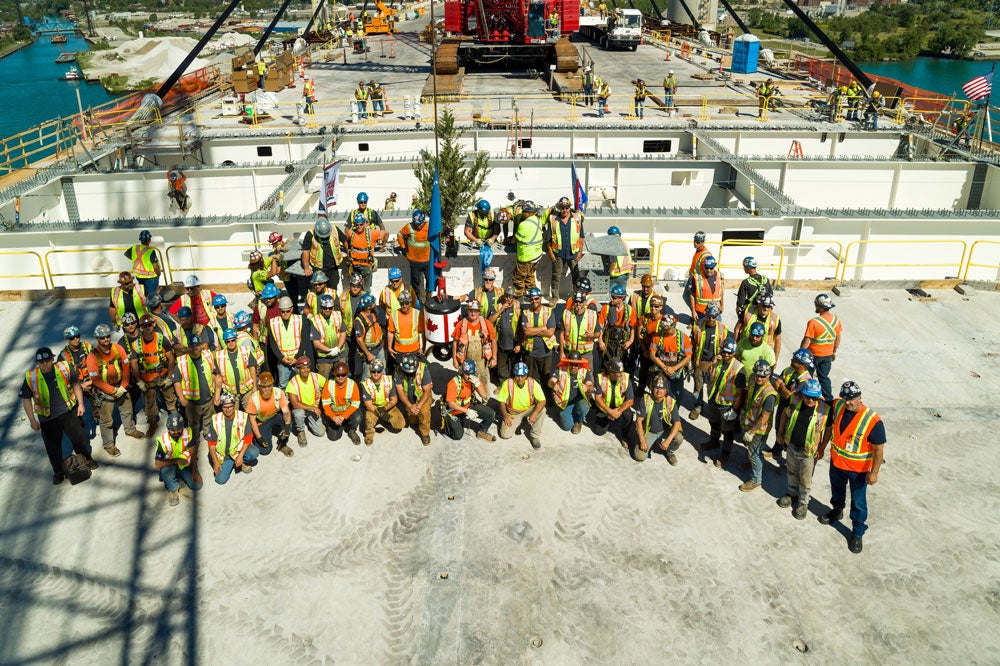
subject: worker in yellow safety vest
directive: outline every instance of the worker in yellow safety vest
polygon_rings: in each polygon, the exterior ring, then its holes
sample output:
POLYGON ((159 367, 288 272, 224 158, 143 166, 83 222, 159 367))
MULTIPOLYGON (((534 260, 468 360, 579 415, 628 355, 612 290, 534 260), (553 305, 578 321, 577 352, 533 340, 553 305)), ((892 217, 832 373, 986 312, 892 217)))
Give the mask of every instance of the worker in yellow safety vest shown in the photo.
POLYGON ((560 427, 565 431, 570 431, 574 434, 579 434, 590 410, 590 395, 594 389, 588 361, 576 349, 567 352, 556 368, 548 379, 548 385, 551 390, 553 401, 560 411, 559 416, 560 427))
POLYGON ((253 433, 246 413, 237 409, 237 400, 232 394, 224 393, 221 398, 221 412, 212 416, 210 432, 208 436, 208 450, 216 484, 225 485, 234 471, 249 474, 258 461, 259 447, 253 443, 253 433))
POLYGON ((335 364, 345 359, 347 348, 347 331, 342 315, 334 309, 335 299, 331 294, 325 294, 319 298, 317 306, 318 312, 309 317, 312 327, 312 344, 315 352, 317 371, 321 376, 329 379, 335 364))
POLYGON ((215 404, 219 406, 222 393, 226 392, 236 397, 241 409, 246 410, 248 404, 255 387, 258 368, 256 360, 247 347, 238 345, 238 333, 232 329, 227 329, 222 336, 224 348, 216 352, 215 359, 221 381, 216 389, 215 404))
POLYGON ((519 297, 536 285, 536 272, 538 264, 544 252, 544 233, 538 215, 539 209, 533 201, 525 201, 522 207, 524 217, 517 226, 516 235, 516 262, 513 283, 515 296, 519 297))
POLYGON ((147 299, 154 294, 158 293, 160 276, 162 271, 157 251, 151 246, 152 234, 147 230, 142 230, 139 235, 139 242, 129 248, 122 254, 133 262, 131 272, 142 288, 147 299))
POLYGON ((318 374, 311 371, 311 365, 308 357, 302 356, 294 361, 296 374, 290 378, 285 389, 292 412, 292 418, 299 446, 305 448, 308 444, 306 430, 317 436, 325 434, 322 417, 322 391, 328 380, 318 374))
POLYGON ((202 436, 207 437, 214 412, 214 399, 218 385, 221 381, 218 369, 210 354, 203 353, 200 338, 196 335, 192 335, 189 341, 191 345, 187 355, 178 357, 172 378, 179 404, 184 410, 186 423, 193 429, 196 445, 202 436))
MULTIPOLYGON (((630 252, 627 245, 622 241, 625 250, 625 254, 609 257, 609 264, 608 268, 610 280, 609 288, 618 285, 627 290, 628 280, 631 276, 633 271, 633 265, 630 252)), ((621 239, 621 232, 618 226, 611 226, 608 230, 608 235, 621 239)))
POLYGON ((584 216, 582 212, 574 209, 569 197, 561 197, 555 206, 545 211, 542 220, 545 226, 546 251, 552 263, 552 273, 550 282, 549 297, 550 303, 554 303, 560 299, 560 284, 567 270, 571 273, 573 285, 580 279, 579 262, 583 254, 584 228, 583 224, 584 216))
POLYGON ((179 413, 170 413, 166 420, 167 431, 157 438, 154 465, 159 472, 159 476, 166 489, 169 506, 179 505, 179 494, 180 480, 192 491, 199 490, 203 484, 197 469, 197 456, 198 450, 191 428, 184 427, 183 419, 179 413))
POLYGON ((306 345, 311 346, 311 325, 300 315, 294 313, 292 300, 285 295, 278 300, 279 316, 271 319, 269 323, 268 344, 272 353, 278 361, 278 386, 284 388, 295 373, 296 360, 306 353, 306 345))
POLYGON ((145 293, 142 287, 137 284, 132 274, 128 271, 122 271, 118 278, 118 284, 111 291, 108 309, 109 316, 114 324, 120 327, 122 318, 127 311, 133 313, 137 319, 146 313, 145 300, 145 293))
POLYGON ((778 499, 777 503, 781 508, 793 507, 793 516, 800 521, 807 517, 811 485, 817 452, 826 428, 829 411, 828 405, 821 400, 822 390, 817 380, 810 378, 800 384, 778 416, 779 424, 776 430, 781 441, 785 442, 788 448, 788 459, 786 467, 787 487, 786 494, 778 499))
POLYGON ((741 363, 735 359, 736 342, 730 338, 725 340, 721 346, 716 362, 711 366, 706 376, 706 384, 709 388, 706 406, 706 415, 710 423, 710 441, 704 445, 703 451, 713 450, 721 445, 721 454, 715 461, 715 466, 721 468, 725 466, 730 456, 737 426, 737 421, 746 392, 747 376, 741 363))
POLYGON ((385 372, 384 363, 380 359, 376 359, 370 363, 369 378, 360 383, 361 399, 365 409, 364 436, 365 445, 370 447, 373 443, 376 424, 385 423, 392 433, 399 433, 407 423, 398 406, 398 396, 395 390, 393 381, 385 372))
POLYGON ((773 364, 762 358, 758 358, 752 367, 752 378, 747 380, 748 385, 740 414, 740 425, 743 432, 743 441, 746 447, 751 467, 751 478, 738 487, 743 493, 752 491, 761 486, 763 469, 762 452, 764 442, 771 429, 771 422, 778 395, 771 382, 773 371, 773 364))
POLYGON ((533 449, 541 449, 541 424, 539 420, 544 412, 546 402, 541 383, 528 376, 528 367, 523 361, 514 365, 514 378, 509 378, 502 383, 497 393, 497 399, 501 407, 502 419, 499 430, 500 439, 511 439, 521 423, 525 423, 525 431, 533 449))

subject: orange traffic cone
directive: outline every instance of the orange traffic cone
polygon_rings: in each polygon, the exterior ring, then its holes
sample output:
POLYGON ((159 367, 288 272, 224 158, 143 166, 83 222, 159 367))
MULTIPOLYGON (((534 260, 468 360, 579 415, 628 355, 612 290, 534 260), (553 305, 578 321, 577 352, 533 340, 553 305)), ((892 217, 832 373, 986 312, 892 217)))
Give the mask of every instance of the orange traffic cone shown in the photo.
POLYGON ((671 59, 670 50, 669 46, 665 52, 665 57, 664 61, 669 62, 671 59))
POLYGON ((394 49, 394 45, 392 42, 390 45, 390 51, 389 58, 395 58, 394 49))

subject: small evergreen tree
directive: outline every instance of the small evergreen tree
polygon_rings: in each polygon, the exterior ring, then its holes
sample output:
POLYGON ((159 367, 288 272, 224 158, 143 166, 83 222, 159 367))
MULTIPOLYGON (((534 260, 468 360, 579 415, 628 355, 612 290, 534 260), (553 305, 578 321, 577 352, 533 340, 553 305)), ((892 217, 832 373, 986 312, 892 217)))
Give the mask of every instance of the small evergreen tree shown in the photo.
MULTIPOLYGON (((455 118, 447 106, 441 112, 436 126, 439 148, 438 170, 442 215, 442 236, 449 236, 459 222, 459 217, 473 204, 490 171, 488 155, 484 152, 477 153, 474 157, 467 157, 461 141, 465 131, 455 126, 455 118)), ((413 172, 420 184, 417 207, 429 213, 435 170, 435 156, 433 151, 422 150, 413 172)))

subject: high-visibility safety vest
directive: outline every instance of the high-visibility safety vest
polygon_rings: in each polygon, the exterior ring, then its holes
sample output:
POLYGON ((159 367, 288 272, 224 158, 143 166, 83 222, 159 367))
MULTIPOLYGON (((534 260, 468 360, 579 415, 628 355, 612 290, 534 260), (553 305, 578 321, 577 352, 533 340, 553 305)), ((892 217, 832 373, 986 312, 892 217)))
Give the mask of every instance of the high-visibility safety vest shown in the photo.
POLYGON ((392 380, 385 374, 377 384, 371 377, 363 382, 366 394, 372 398, 372 402, 375 407, 383 407, 388 404, 393 387, 392 380))
POLYGON ((715 287, 713 289, 707 277, 701 274, 695 277, 694 285, 695 310, 700 314, 704 313, 708 305, 715 304, 721 308, 723 289, 723 278, 721 273, 716 272, 715 277, 715 287))
POLYGON ((156 276, 156 271, 153 259, 156 253, 154 248, 139 243, 132 246, 131 250, 132 252, 133 263, 131 271, 134 277, 138 279, 148 279, 156 276))
POLYGON ((741 424, 744 431, 762 435, 769 432, 769 424, 757 429, 756 424, 765 412, 764 405, 767 398, 772 396, 777 397, 777 392, 769 381, 762 385, 758 385, 755 380, 747 390, 748 394, 741 411, 741 424))
MULTIPOLYGON (((339 340, 339 335, 343 324, 342 315, 334 310, 327 319, 321 314, 314 314, 309 317, 313 326, 321 335, 321 340, 325 346, 332 348, 336 346, 339 340)), ((317 356, 322 357, 329 357, 329 353, 317 351, 317 356)))
POLYGON ((488 297, 491 292, 494 296, 492 304, 495 309, 500 298, 503 294, 503 290, 499 287, 495 287, 491 290, 487 290, 482 287, 477 287, 474 292, 473 298, 479 305, 479 309, 482 316, 487 317, 490 310, 490 302, 488 297))
POLYGON ((831 461, 834 466, 845 471, 862 472, 869 472, 873 465, 873 447, 868 438, 875 425, 881 421, 880 416, 863 404, 851 419, 845 429, 841 430, 841 419, 847 403, 838 397, 834 402, 831 415, 832 432, 831 443, 831 461))
POLYGON ((336 301, 337 296, 334 290, 328 287, 321 293, 317 293, 313 290, 311 290, 307 293, 305 298, 307 307, 311 313, 316 314, 320 312, 319 300, 322 296, 327 295, 331 296, 336 301))
POLYGON ((224 413, 220 412, 212 416, 212 421, 218 440, 216 444, 216 452, 220 458, 236 458, 244 446, 244 440, 247 433, 247 425, 248 421, 246 413, 236 409, 234 415, 231 434, 227 435, 226 420, 224 413))
POLYGON ((543 250, 543 232, 537 216, 533 214, 521 221, 517 227, 516 238, 517 242, 516 253, 516 260, 522 263, 533 262, 541 257, 543 250))
POLYGON ((822 331, 819 337, 811 338, 812 345, 832 345, 836 342, 837 336, 836 330, 839 323, 839 319, 836 315, 832 315, 832 320, 828 321, 822 316, 818 315, 811 320, 817 322, 820 326, 822 331))
POLYGON ((418 303, 415 292, 412 287, 401 284, 398 291, 393 290, 390 284, 384 287, 380 295, 380 303, 384 309, 393 311, 398 310, 400 306, 398 298, 399 294, 403 293, 404 288, 410 292, 411 302, 415 307, 418 303))
MULTIPOLYGON (((40 372, 37 368, 27 372, 25 378, 33 395, 34 414, 44 418, 50 416, 51 412, 50 396, 47 382, 42 377, 40 372)), ((68 408, 73 409, 76 405, 76 397, 74 392, 70 389, 72 372, 69 365, 64 362, 55 362, 54 367, 55 379, 59 392, 68 408)))
POLYGON ((356 232, 353 227, 347 231, 347 236, 350 260, 353 265, 371 267, 374 262, 374 247, 373 243, 372 230, 370 225, 364 225, 364 234, 356 232))
POLYGON ((80 362, 77 362, 77 357, 67 344, 59 355, 57 361, 63 361, 70 367, 72 374, 75 374, 82 381, 87 375, 85 364, 86 357, 92 352, 93 346, 89 343, 85 341, 81 341, 80 350, 76 353, 79 354, 80 362))
POLYGON ((227 312, 224 319, 224 323, 220 324, 217 316, 214 311, 209 316, 209 322, 207 326, 212 330, 215 335, 216 341, 219 346, 222 346, 223 342, 223 334, 226 329, 232 329, 233 325, 234 317, 232 313, 227 312))
POLYGON ((523 387, 518 385, 514 378, 508 378, 504 383, 507 391, 508 397, 505 403, 512 414, 521 413, 529 409, 534 403, 534 393, 535 383, 533 378, 528 377, 523 387))
MULTIPOLYGON (((651 420, 656 402, 648 393, 643 399, 645 411, 645 415, 642 420, 643 434, 649 434, 652 423, 651 420)), ((664 399, 661 414, 662 422, 668 431, 673 425, 671 418, 674 408, 675 400, 668 392, 664 399)))
POLYGON ((665 334, 661 334, 658 328, 656 343, 657 347, 657 356, 667 364, 675 364, 680 360, 686 356, 685 351, 685 334, 679 329, 675 328, 674 334, 671 337, 665 334), (668 350, 665 343, 671 338, 674 338, 674 349, 668 350))
POLYGON ((412 346, 418 344, 420 339, 419 316, 419 312, 411 308, 410 312, 401 317, 401 313, 398 309, 391 311, 390 316, 393 324, 394 332, 394 347, 398 347, 400 351, 413 351, 412 346))
POLYGON ((307 79, 303 85, 303 93, 304 97, 311 97, 314 92, 314 86, 312 81, 307 79))
POLYGON ((691 265, 689 271, 689 273, 695 276, 701 275, 702 271, 702 265, 704 258, 710 254, 706 246, 695 251, 693 256, 691 265))
POLYGON ((625 402, 626 390, 631 379, 629 373, 623 373, 622 380, 618 381, 612 390, 613 383, 609 375, 605 373, 600 373, 597 378, 599 386, 602 392, 605 403, 609 408, 618 408, 625 402))
MULTIPOLYGON (((324 251, 320 240, 313 235, 308 257, 309 263, 314 269, 321 269, 323 266, 323 255, 324 251)), ((343 257, 339 243, 334 235, 331 235, 329 242, 333 256, 333 260, 334 266, 338 266, 342 263, 343 257)), ((309 234, 313 234, 310 230, 309 234)))
POLYGON ((413 228, 412 225, 406 225, 401 231, 401 236, 405 238, 406 250, 406 254, 408 261, 418 263, 428 262, 430 258, 429 224, 424 224, 419 228, 413 228))
POLYGON ((111 290, 111 300, 116 312, 116 324, 120 324, 121 320, 125 313, 125 306, 127 298, 131 298, 136 316, 141 317, 146 313, 144 292, 141 285, 134 285, 130 294, 126 294, 118 285, 111 290))
POLYGON ((169 431, 163 433, 157 440, 158 449, 169 458, 179 458, 184 456, 189 462, 185 463, 179 463, 176 465, 178 469, 183 470, 190 466, 190 455, 188 450, 193 440, 193 435, 190 428, 184 428, 179 439, 175 439, 170 435, 169 431))
POLYGON ((356 208, 351 210, 347 217, 348 225, 350 228, 356 215, 359 213, 363 215, 368 224, 371 229, 379 229, 378 223, 373 221, 374 210, 370 207, 367 207, 363 210, 356 208))
POLYGON ((621 276, 631 274, 633 270, 633 266, 630 253, 625 253, 627 254, 612 257, 609 269, 609 274, 612 278, 621 276))
MULTIPOLYGON (((821 400, 817 400, 805 434, 804 449, 805 456, 812 457, 817 450, 824 431, 829 410, 828 404, 821 400)), ((787 445, 791 446, 791 438, 798 420, 803 402, 800 394, 796 394, 792 398, 791 402, 786 410, 788 417, 784 438, 787 445)))
POLYGON ((494 222, 494 211, 491 209, 487 215, 483 216, 475 210, 470 211, 467 215, 466 224, 472 228, 476 238, 483 240, 490 238, 490 232, 494 222))
POLYGON ((781 372, 780 377, 782 381, 789 390, 794 392, 796 388, 802 383, 813 377, 810 371, 806 369, 801 373, 797 375, 795 373, 795 369, 791 366, 789 366, 781 372))
POLYGON ((356 88, 355 95, 355 99, 359 101, 365 101, 368 99, 369 93, 367 86, 360 86, 356 88))
POLYGON ((297 373, 290 379, 285 389, 286 393, 296 395, 300 403, 307 406, 312 406, 317 404, 320 398, 321 391, 326 382, 321 382, 321 376, 311 371, 307 380, 303 380, 299 374, 297 373))
POLYGON ((258 368, 263 367, 265 359, 264 351, 256 339, 251 335, 245 331, 239 331, 237 334, 237 343, 242 347, 249 349, 253 355, 258 365, 258 368))
POLYGON ((741 363, 735 359, 731 359, 723 368, 724 363, 721 358, 709 368, 708 381, 710 388, 708 396, 709 401, 721 407, 732 407, 736 402, 737 397, 736 378, 744 371, 741 363))
POLYGON ((98 371, 97 373, 103 382, 110 383, 108 379, 109 368, 113 366, 118 378, 117 382, 120 383, 123 378, 125 364, 129 361, 121 345, 111 344, 109 355, 105 356, 96 346, 93 350, 91 354, 95 359, 98 371))
MULTIPOLYGON (((181 376, 181 392, 184 397, 189 400, 197 400, 200 396, 200 389, 198 373, 195 365, 196 361, 190 355, 186 355, 178 359, 177 367, 181 376)), ((214 364, 212 358, 208 355, 203 353, 196 362, 201 365, 206 381, 212 382, 212 376, 214 368, 214 364)))
POLYGON ((655 294, 651 292, 643 301, 644 296, 641 290, 639 291, 634 291, 630 297, 629 304, 636 313, 637 317, 637 323, 642 317, 651 313, 650 303, 655 294))
POLYGON ((360 405, 360 401, 354 399, 353 396, 358 392, 358 388, 353 379, 347 378, 342 386, 333 380, 328 381, 324 390, 324 398, 328 392, 329 399, 328 403, 330 410, 336 414, 348 411, 351 408, 357 409, 360 405))
POLYGON ((171 341, 173 334, 173 330, 167 318, 169 315, 150 313, 154 318, 154 322, 157 328, 158 332, 160 332, 165 341, 171 341))
POLYGON ((412 383, 414 399, 419 401, 423 394, 423 388, 420 383, 420 378, 422 378, 428 364, 419 361, 415 374, 411 375, 404 373, 402 377, 401 385, 406 395, 409 396, 412 383))
MULTIPOLYGON (((579 253, 583 247, 582 222, 582 216, 579 211, 573 211, 568 221, 570 228, 570 249, 575 253, 579 253)), ((562 241, 561 222, 559 217, 555 215, 549 214, 548 219, 550 231, 550 247, 556 255, 562 250, 562 241)))
POLYGON ((746 318, 746 322, 741 333, 741 339, 750 337, 750 329, 753 324, 759 322, 765 326, 765 334, 764 339, 766 344, 773 348, 777 330, 780 320, 779 316, 771 310, 767 317, 761 318, 757 311, 749 312, 746 318))
POLYGON ((286 326, 282 316, 272 318, 269 325, 271 334, 279 350, 283 356, 292 356, 298 353, 302 339, 301 335, 302 331, 302 319, 301 315, 292 314, 286 326))
MULTIPOLYGON (((704 318, 698 322, 698 324, 693 331, 694 343, 695 348, 693 358, 695 362, 700 361, 707 341, 707 330, 706 319, 704 318)), ((729 335, 729 330, 722 322, 716 319, 715 334, 712 344, 712 359, 718 357, 719 350, 723 342, 729 335)))
POLYGON ((371 348, 381 345, 383 338, 383 331, 375 316, 369 309, 358 314, 357 319, 362 322, 364 332, 362 339, 366 347, 371 348))
MULTIPOLYGON (((523 323, 527 327, 541 327, 545 325, 549 318, 550 314, 550 310, 548 306, 541 306, 540 311, 529 310, 522 313, 525 318, 523 323)), ((557 346, 557 341, 554 335, 550 335, 543 338, 543 342, 548 349, 553 349, 557 346)), ((528 352, 533 346, 535 336, 526 336, 525 341, 525 347, 528 352)))
MULTIPOLYGON (((212 305, 212 296, 210 290, 200 290, 198 296, 206 315, 211 318, 214 312, 214 309, 212 305)), ((180 296, 181 306, 185 306, 191 308, 193 313, 194 310, 191 298, 186 292, 180 296)))
MULTIPOLYGON (((463 397, 462 394, 466 387, 466 382, 461 374, 458 374, 449 381, 455 385, 455 398, 454 403, 456 406, 467 407, 472 404, 473 396, 476 392, 474 385, 467 383, 470 390, 469 394, 463 397)), ((457 415, 463 412, 460 410, 452 410, 451 413, 457 415)))
POLYGON ((140 371, 145 374, 151 374, 166 368, 167 364, 166 351, 166 344, 163 337, 159 332, 154 332, 152 340, 147 342, 142 336, 133 341, 131 346, 133 354, 137 360, 140 371))
POLYGON ((584 354, 593 351, 595 339, 586 340, 584 336, 594 336, 597 324, 598 313, 590 309, 585 310, 581 317, 574 312, 567 309, 564 313, 562 322, 564 331, 569 342, 569 347, 567 351, 574 350, 584 354))
POLYGON ((340 310, 345 327, 349 330, 353 329, 354 316, 352 303, 351 299, 351 295, 349 291, 345 291, 339 298, 340 310))
POLYGON ((229 356, 229 350, 224 348, 216 352, 216 360, 222 379, 223 387, 231 393, 237 393, 241 395, 250 391, 253 387, 253 379, 251 375, 249 366, 250 352, 247 348, 237 346, 236 359, 236 372, 234 372, 233 364, 229 356))
POLYGON ((249 402, 254 408, 256 418, 258 423, 262 423, 276 415, 280 412, 280 403, 284 400, 288 400, 286 395, 279 387, 275 386, 272 389, 273 411, 265 412, 265 403, 258 389, 252 395, 249 402))
MULTIPOLYGON (((553 399, 560 409, 565 409, 568 403, 573 383, 571 378, 572 374, 568 369, 562 368, 558 372, 553 390, 553 399)), ((588 400, 586 389, 586 384, 587 372, 580 371, 576 373, 576 383, 580 393, 584 400, 588 400)))

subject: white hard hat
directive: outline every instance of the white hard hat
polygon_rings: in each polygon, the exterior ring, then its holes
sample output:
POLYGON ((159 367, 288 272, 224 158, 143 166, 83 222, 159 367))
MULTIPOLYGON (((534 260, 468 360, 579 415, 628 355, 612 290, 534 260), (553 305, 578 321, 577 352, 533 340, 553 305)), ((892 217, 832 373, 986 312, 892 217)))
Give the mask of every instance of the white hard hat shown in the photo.
POLYGON ((590 66, 586 66, 584 69, 585 72, 591 71, 591 67, 590 66))
POLYGON ((669 70, 669 74, 672 75, 674 74, 674 71, 673 70, 669 70))
POLYGON ((188 276, 184 279, 184 286, 188 288, 200 286, 200 282, 197 276, 192 274, 188 276))

